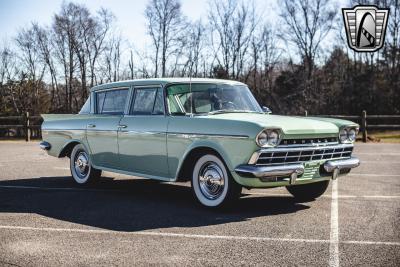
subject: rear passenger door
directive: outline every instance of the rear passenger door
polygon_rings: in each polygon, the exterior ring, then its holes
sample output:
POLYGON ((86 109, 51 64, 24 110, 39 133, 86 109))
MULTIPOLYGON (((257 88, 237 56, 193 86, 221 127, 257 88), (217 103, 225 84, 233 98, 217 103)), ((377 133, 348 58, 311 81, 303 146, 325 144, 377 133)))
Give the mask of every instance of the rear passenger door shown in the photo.
POLYGON ((129 109, 129 113, 122 118, 120 123, 123 128, 120 128, 118 134, 119 152, 122 169, 126 171, 164 177, 168 175, 167 153, 166 146, 166 135, 168 119, 165 115, 165 101, 163 88, 159 86, 147 86, 145 87, 135 87, 132 101, 129 109))
POLYGON ((91 150, 91 161, 97 166, 115 169, 119 167, 118 144, 118 126, 126 108, 128 96, 128 88, 114 88, 116 89, 104 90, 95 92, 95 113, 92 118, 88 120, 87 131, 87 138, 90 150, 91 150))

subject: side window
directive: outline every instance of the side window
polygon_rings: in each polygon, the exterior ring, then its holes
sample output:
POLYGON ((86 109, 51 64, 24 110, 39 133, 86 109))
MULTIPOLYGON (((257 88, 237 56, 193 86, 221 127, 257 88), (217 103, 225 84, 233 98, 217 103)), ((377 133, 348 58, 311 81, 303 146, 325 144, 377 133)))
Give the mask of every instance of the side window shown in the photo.
POLYGON ((98 108, 97 110, 99 114, 115 114, 113 115, 123 114, 127 97, 128 91, 128 89, 120 89, 116 90, 112 90, 104 92, 101 92, 97 94, 98 108))
POLYGON ((99 92, 97 93, 96 94, 97 101, 96 103, 97 109, 97 113, 100 114, 102 113, 103 106, 106 93, 107 92, 99 92))
POLYGON ((160 115, 164 114, 164 107, 163 92, 161 88, 139 88, 135 90, 135 96, 132 108, 130 114, 137 115, 160 115))
POLYGON ((164 113, 164 102, 163 91, 160 87, 158 90, 157 88, 157 93, 156 97, 152 114, 155 115, 163 115, 164 113))

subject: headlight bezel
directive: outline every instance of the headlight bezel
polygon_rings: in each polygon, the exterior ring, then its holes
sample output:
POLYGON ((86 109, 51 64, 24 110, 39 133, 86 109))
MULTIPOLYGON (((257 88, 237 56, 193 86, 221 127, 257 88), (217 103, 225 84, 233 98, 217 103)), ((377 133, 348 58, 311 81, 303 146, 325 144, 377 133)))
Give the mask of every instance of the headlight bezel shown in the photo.
POLYGON ((280 141, 281 141, 282 131, 280 128, 266 128, 264 129, 258 133, 255 139, 257 145, 262 148, 274 147, 278 145, 279 145, 280 141), (267 138, 266 143, 260 143, 259 138, 264 135, 266 135, 267 138), (277 138, 272 140, 276 140, 275 142, 271 142, 272 139, 270 138, 271 134, 273 134, 275 133, 277 134, 277 138))
POLYGON ((340 143, 345 144, 351 144, 355 142, 359 129, 358 127, 354 126, 344 126, 339 129, 338 139, 340 143), (345 139, 342 140, 341 136, 345 136, 345 139), (353 132, 354 134, 354 135, 352 134, 353 132))

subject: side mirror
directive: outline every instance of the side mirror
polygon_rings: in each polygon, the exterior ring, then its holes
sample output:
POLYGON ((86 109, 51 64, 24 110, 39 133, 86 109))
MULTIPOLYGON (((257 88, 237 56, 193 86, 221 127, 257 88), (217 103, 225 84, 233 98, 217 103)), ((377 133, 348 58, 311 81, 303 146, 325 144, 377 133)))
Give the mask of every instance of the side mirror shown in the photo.
POLYGON ((268 114, 272 113, 271 109, 267 108, 269 107, 263 106, 262 107, 263 112, 267 113, 268 114))

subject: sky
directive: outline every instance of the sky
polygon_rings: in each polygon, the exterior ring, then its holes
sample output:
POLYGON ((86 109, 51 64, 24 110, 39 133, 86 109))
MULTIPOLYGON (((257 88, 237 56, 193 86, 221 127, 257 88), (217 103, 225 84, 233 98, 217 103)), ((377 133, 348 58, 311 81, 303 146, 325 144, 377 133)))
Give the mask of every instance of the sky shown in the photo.
MULTIPOLYGON (((53 17, 54 13, 59 12, 63 0, 0 0, 0 42, 14 38, 18 29, 29 26, 31 22, 37 22, 41 25, 50 25, 53 17)), ((86 5, 93 13, 101 7, 111 10, 117 19, 115 25, 120 30, 123 37, 131 44, 133 43, 137 48, 142 48, 148 44, 149 40, 146 32, 144 12, 148 0, 73 0, 72 2, 80 3, 86 5)), ((207 18, 208 0, 181 0, 182 6, 182 13, 192 21, 200 19, 205 22, 207 18)), ((263 10, 265 14, 278 14, 270 11, 276 8, 275 0, 255 0, 258 11, 263 10)))

